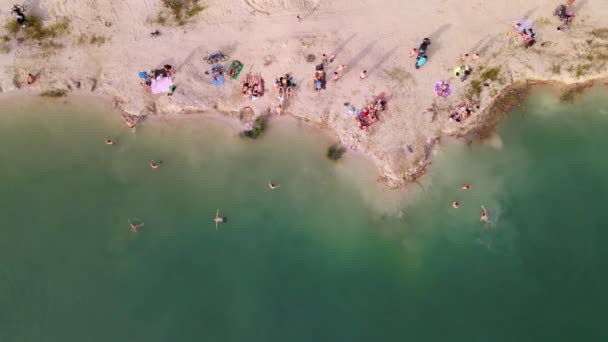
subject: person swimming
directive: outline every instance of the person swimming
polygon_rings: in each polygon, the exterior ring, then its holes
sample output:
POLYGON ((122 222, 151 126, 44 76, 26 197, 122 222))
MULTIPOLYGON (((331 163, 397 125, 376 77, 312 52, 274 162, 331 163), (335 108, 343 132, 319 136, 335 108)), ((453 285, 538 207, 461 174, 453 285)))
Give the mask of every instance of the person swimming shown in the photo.
POLYGON ((461 189, 462 190, 468 190, 470 189, 470 185, 466 184, 462 186, 461 189))
POLYGON ((482 205, 481 207, 482 211, 480 219, 480 221, 484 222, 488 222, 489 221, 489 217, 488 217, 486 208, 482 205))
POLYGON ((457 201, 453 201, 452 206, 454 208, 459 208, 459 203, 457 201))
POLYGON ((114 145, 116 142, 115 141, 111 139, 108 139, 104 142, 108 145, 114 145))
POLYGON ((216 230, 218 230, 218 223, 224 223, 226 222, 226 218, 222 217, 219 216, 219 209, 217 209, 216 214, 216 215, 213 220, 215 222, 216 230))
POLYGON ((272 183, 269 179, 268 184, 269 188, 272 190, 276 189, 280 187, 280 184, 276 184, 272 183))
POLYGON ((162 162, 163 161, 159 161, 151 160, 150 163, 150 167, 153 169, 157 169, 161 166, 162 162))
POLYGON ((131 222, 130 218, 128 221, 132 231, 135 232, 137 232, 138 228, 139 228, 145 225, 144 224, 143 222, 138 224, 131 222))

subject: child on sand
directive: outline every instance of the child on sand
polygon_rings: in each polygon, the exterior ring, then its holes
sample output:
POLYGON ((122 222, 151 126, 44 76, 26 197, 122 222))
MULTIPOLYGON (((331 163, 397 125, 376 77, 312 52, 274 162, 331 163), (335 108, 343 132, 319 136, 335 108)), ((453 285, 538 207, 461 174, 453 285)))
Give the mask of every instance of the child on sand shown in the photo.
POLYGON ((362 80, 366 78, 367 76, 367 72, 368 71, 364 70, 360 73, 360 79, 362 79, 362 80))

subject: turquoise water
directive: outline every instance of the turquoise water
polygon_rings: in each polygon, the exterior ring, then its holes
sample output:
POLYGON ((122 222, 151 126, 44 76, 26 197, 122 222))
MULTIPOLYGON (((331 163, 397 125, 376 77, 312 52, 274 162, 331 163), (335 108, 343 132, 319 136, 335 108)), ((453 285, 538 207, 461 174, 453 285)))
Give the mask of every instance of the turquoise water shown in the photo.
POLYGON ((574 106, 559 105, 551 94, 533 96, 525 113, 513 113, 490 142, 469 148, 457 142, 445 142, 427 178, 406 195, 375 189, 375 174, 352 154, 336 165, 326 160, 323 154, 330 141, 320 132, 274 120, 267 135, 258 142, 243 142, 228 125, 216 120, 183 119, 148 123, 132 134, 105 106, 91 102, 45 103, 36 100, 26 105, 5 100, 0 135, 0 205, 2 216, 0 237, 0 341, 517 341, 597 341, 608 334, 603 330, 607 261, 603 209, 608 192, 607 165, 601 155, 608 143, 605 92, 588 95, 574 106), (216 231, 212 219, 218 207, 229 220, 216 231), (126 221, 134 217, 146 223, 137 234, 131 232, 126 221), (487 206, 491 222, 483 225, 479 220, 480 204, 487 206), (147 166, 150 159, 164 160, 158 171, 147 166), (265 186, 269 178, 282 186, 273 192, 265 186), (119 140, 115 147, 102 143, 109 136, 119 140), (473 185, 468 193, 458 190, 464 182, 473 185), (449 207, 454 199, 462 204, 458 210, 449 207), (394 200, 407 195, 409 201, 394 200))

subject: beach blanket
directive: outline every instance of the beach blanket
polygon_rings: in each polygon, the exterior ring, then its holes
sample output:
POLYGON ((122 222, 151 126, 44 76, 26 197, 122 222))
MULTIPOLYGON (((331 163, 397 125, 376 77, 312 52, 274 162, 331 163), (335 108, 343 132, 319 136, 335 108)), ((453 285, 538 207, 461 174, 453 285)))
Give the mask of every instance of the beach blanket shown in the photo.
POLYGON ((221 86, 224 85, 224 75, 222 74, 220 75, 218 75, 212 76, 212 83, 217 86, 221 86))
POLYGON ((212 67, 212 71, 211 75, 212 83, 217 86, 221 86, 224 85, 224 80, 223 67, 221 64, 217 64, 212 67))
POLYGON ((434 87, 434 91, 437 96, 444 97, 444 98, 450 96, 451 94, 451 90, 448 83, 444 81, 438 81, 435 85, 434 87), (443 94, 441 94, 441 88, 444 84, 447 85, 447 89, 445 90, 443 94))
POLYGON ((155 79, 152 80, 151 85, 151 93, 154 94, 164 93, 168 93, 172 90, 170 90, 171 86, 173 86, 173 82, 171 77, 164 77, 160 76, 155 79))
POLYGON ((235 80, 237 79, 244 66, 243 65, 240 61, 236 60, 232 60, 227 70, 227 72, 230 77, 235 80))
POLYGON ((245 82, 250 86, 248 87, 253 87, 255 84, 257 87, 258 96, 262 96, 264 93, 264 82, 261 76, 261 74, 257 73, 258 74, 253 74, 249 73, 246 77, 246 81, 245 82))

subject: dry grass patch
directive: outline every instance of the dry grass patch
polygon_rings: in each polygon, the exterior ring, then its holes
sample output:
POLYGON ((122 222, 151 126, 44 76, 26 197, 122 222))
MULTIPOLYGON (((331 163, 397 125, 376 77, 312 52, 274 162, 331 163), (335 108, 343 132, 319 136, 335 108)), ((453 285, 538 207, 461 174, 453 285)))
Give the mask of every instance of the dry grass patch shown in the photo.
POLYGON ((608 39, 608 28, 597 28, 599 29, 594 29, 590 32, 594 37, 602 39, 608 39))
POLYGON ((208 8, 207 4, 201 4, 201 0, 162 0, 163 9, 158 13, 156 17, 149 19, 150 22, 162 25, 164 26, 171 23, 178 26, 182 26, 188 23, 190 19, 191 19, 208 8))
POLYGON ((389 71, 385 71, 386 75, 392 80, 396 81, 400 83, 403 83, 410 80, 414 81, 413 80, 412 74, 402 67, 394 67, 389 71))

